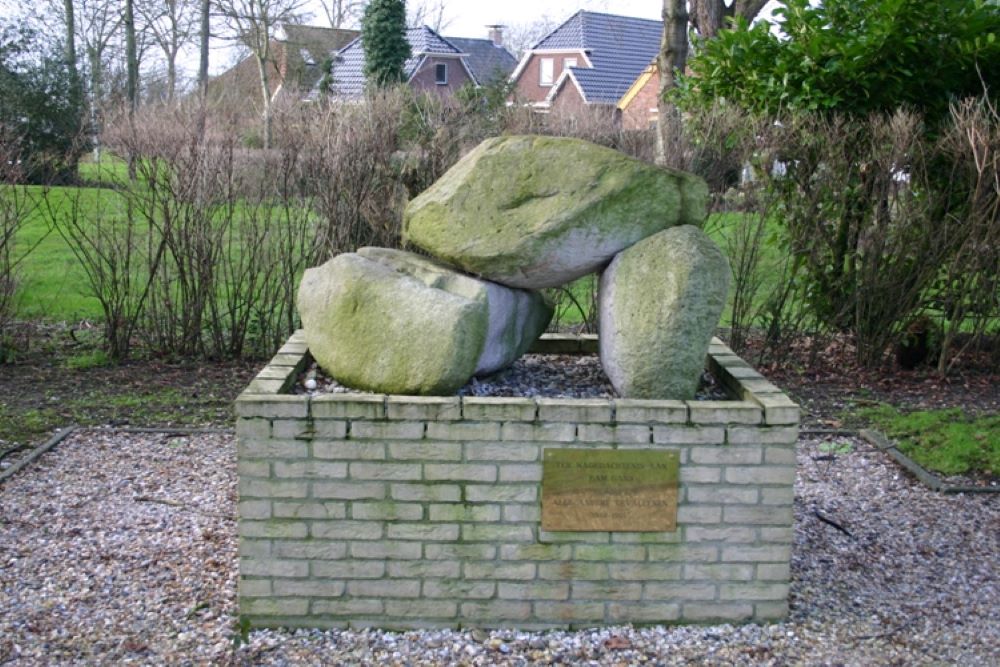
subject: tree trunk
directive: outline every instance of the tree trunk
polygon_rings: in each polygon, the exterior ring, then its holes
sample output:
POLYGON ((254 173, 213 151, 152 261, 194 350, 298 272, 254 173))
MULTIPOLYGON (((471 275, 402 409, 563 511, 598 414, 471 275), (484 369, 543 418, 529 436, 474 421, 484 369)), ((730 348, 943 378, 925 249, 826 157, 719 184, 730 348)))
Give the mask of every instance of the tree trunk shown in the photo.
POLYGON ((210 20, 210 16, 211 4, 210 0, 202 0, 201 5, 200 55, 198 75, 198 83, 199 93, 203 103, 206 99, 208 78, 209 60, 210 20))
POLYGON ((207 94, 209 59, 210 21, 211 0, 201 0, 200 57, 198 75, 199 109, 197 120, 197 134, 200 139, 204 137, 207 111, 207 94))
POLYGON ((732 5, 726 6, 724 0, 691 0, 692 23, 701 38, 706 39, 714 38, 720 30, 726 27, 726 18, 741 17, 751 21, 760 13, 769 0, 733 0, 732 5))
POLYGON ((263 106, 262 120, 263 124, 263 146, 265 150, 271 148, 272 130, 272 117, 271 98, 267 70, 267 62, 266 57, 262 57, 258 55, 257 60, 261 87, 263 106))
POLYGON ((99 103, 99 97, 102 84, 102 77, 101 54, 91 47, 87 53, 90 70, 90 115, 91 125, 90 130, 94 144, 95 159, 99 160, 101 156, 101 146, 100 141, 101 123, 99 103))
POLYGON ((663 0, 663 9, 662 13, 664 26, 661 42, 661 47, 657 63, 660 83, 658 102, 657 143, 657 164, 677 168, 683 167, 683 156, 680 147, 681 120, 679 111, 673 103, 668 100, 668 93, 675 85, 677 72, 683 72, 686 63, 688 47, 687 34, 688 17, 685 0, 663 0))
POLYGON ((167 60, 167 100, 169 104, 172 104, 174 100, 176 88, 176 53, 172 53, 167 60))
MULTIPOLYGON (((126 82, 127 114, 130 131, 134 131, 134 117, 138 102, 138 59, 137 55, 133 0, 125 0, 124 15, 124 23, 126 42, 126 82)), ((136 181, 136 168, 134 152, 130 150, 127 157, 128 167, 128 174, 131 181, 136 181)))
MULTIPOLYGON (((75 33, 74 0, 64 0, 65 20, 65 34, 64 55, 65 63, 70 79, 71 97, 72 101, 77 107, 77 120, 74 125, 75 132, 79 132, 82 119, 83 94, 76 54, 75 33)), ((68 156, 68 166, 75 177, 77 157, 77 151, 71 151, 72 155, 68 156)))

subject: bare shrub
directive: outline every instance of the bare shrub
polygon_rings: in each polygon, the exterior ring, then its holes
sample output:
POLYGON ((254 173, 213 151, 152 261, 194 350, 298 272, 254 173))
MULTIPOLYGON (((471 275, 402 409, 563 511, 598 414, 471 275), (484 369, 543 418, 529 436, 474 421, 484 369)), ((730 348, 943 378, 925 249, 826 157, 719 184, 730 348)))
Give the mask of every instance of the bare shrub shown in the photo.
POLYGON ((26 176, 20 153, 20 141, 0 125, 0 362, 6 357, 8 329, 15 313, 17 291, 19 282, 19 264, 33 248, 19 245, 18 235, 27 223, 37 207, 37 202, 23 186, 26 176))
MULTIPOLYGON (((946 244, 954 248, 929 296, 930 311, 940 313, 941 339, 937 368, 940 375, 945 375, 967 349, 983 344, 988 332, 1000 333, 1000 252, 1000 117, 995 106, 986 99, 965 101, 952 107, 950 125, 937 146, 950 168, 947 174, 947 212, 939 236, 946 235, 946 244), (958 344, 962 330, 967 333, 962 344, 958 344)), ((1000 361, 994 355, 995 366, 1000 361)))
POLYGON ((655 129, 633 130, 623 129, 620 124, 608 110, 594 107, 586 107, 572 112, 556 111, 546 114, 539 114, 524 108, 511 108, 504 117, 502 131, 506 134, 533 134, 579 138, 620 151, 635 158, 649 162, 654 162, 656 147, 655 129))
POLYGON ((297 112, 293 111, 279 119, 278 144, 302 146, 297 167, 305 190, 310 193, 311 205, 321 220, 316 239, 319 257, 325 258, 366 245, 398 247, 400 243, 400 226, 406 193, 399 178, 399 131, 406 99, 398 90, 376 93, 364 103, 319 102, 297 112))
POLYGON ((58 205, 49 197, 44 199, 47 215, 66 242, 85 272, 90 292, 100 303, 104 321, 104 339, 110 357, 118 361, 127 358, 131 350, 133 335, 136 331, 156 270, 163 257, 165 246, 162 240, 153 239, 140 222, 140 215, 129 202, 113 197, 86 198, 79 188, 58 205))
MULTIPOLYGON (((137 116, 132 124, 119 124, 107 133, 108 145, 121 154, 135 155, 136 179, 122 189, 127 237, 142 239, 133 246, 145 249, 141 275, 145 288, 135 295, 134 329, 153 353, 186 356, 206 355, 215 357, 270 353, 294 328, 294 284, 303 269, 314 261, 314 218, 301 194, 298 144, 282 150, 254 151, 243 148, 237 124, 222 116, 212 118, 205 136, 199 136, 194 108, 156 109, 137 116)), ((89 260, 108 269, 116 265, 106 253, 89 260)), ((100 236, 101 245, 108 246, 115 240, 100 236)), ((88 244, 81 234, 76 247, 88 244)))

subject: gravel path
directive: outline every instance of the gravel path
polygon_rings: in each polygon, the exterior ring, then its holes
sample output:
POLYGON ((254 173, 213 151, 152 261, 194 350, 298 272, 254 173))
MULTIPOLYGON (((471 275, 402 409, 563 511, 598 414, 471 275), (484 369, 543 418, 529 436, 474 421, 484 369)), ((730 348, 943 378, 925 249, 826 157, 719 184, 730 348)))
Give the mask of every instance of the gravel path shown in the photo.
POLYGON ((631 629, 622 627, 569 633, 457 632, 256 632, 235 648, 235 450, 231 435, 186 436, 92 431, 76 434, 0 486, 0 664, 412 664, 816 664, 927 664, 1000 665, 1000 499, 996 496, 942 496, 929 491, 904 475, 885 455, 856 439, 802 438, 799 445, 791 620, 779 625, 631 629))

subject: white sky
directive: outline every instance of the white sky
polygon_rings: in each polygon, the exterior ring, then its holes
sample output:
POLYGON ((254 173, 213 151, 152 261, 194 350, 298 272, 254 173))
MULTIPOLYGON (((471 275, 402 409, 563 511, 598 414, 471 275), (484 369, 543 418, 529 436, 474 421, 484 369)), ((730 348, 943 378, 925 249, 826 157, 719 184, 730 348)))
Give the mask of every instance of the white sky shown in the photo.
POLYGON ((487 32, 486 25, 499 24, 511 26, 533 23, 544 16, 558 24, 582 9, 642 18, 659 19, 662 11, 662 0, 544 0, 501 0, 497 1, 467 0, 449 0, 446 5, 445 19, 451 19, 444 32, 451 36, 462 37, 485 37, 487 32))

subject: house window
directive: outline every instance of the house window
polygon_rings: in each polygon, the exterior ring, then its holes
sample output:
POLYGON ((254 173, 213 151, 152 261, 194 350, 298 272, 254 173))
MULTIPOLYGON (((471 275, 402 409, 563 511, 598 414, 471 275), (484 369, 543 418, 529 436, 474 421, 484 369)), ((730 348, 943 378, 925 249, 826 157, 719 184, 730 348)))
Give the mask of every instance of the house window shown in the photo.
POLYGON ((564 70, 572 67, 576 67, 578 63, 577 58, 564 58, 564 70))
POLYGON ((440 85, 444 85, 448 83, 447 64, 437 64, 435 70, 435 79, 436 83, 440 85))
POLYGON ((544 86, 549 86, 553 85, 554 79, 554 58, 540 58, 540 71, 539 85, 544 86))

